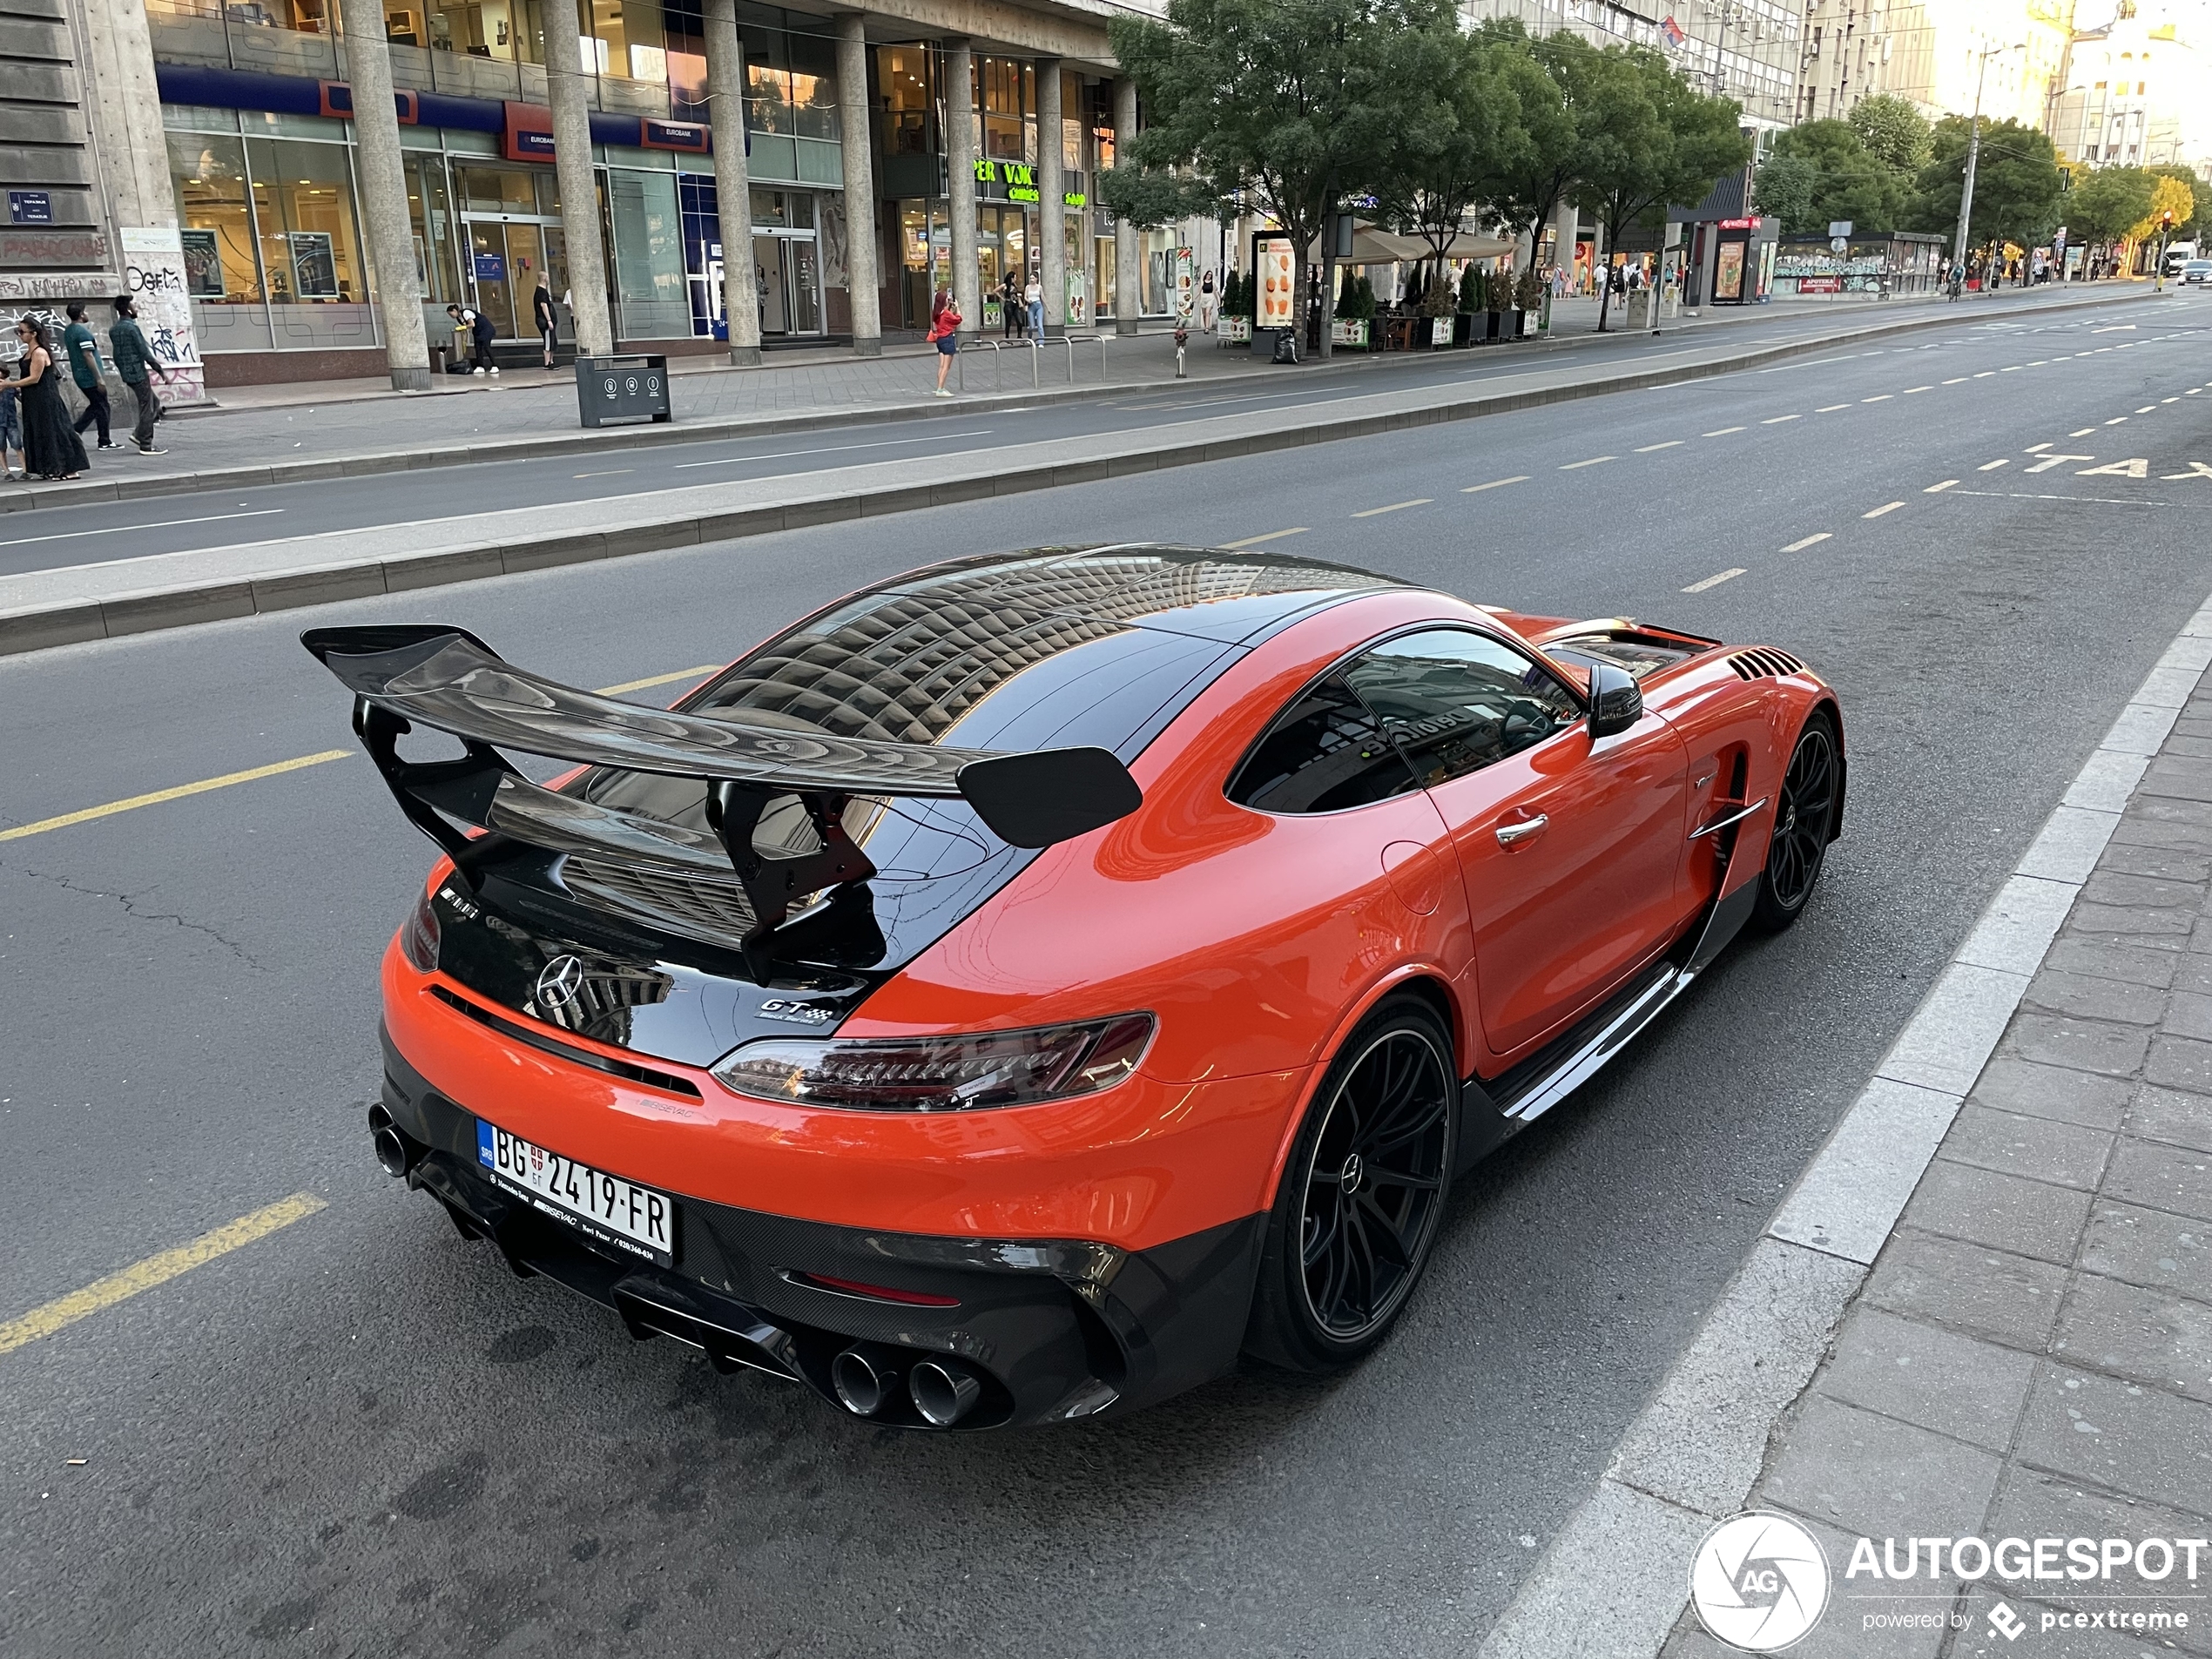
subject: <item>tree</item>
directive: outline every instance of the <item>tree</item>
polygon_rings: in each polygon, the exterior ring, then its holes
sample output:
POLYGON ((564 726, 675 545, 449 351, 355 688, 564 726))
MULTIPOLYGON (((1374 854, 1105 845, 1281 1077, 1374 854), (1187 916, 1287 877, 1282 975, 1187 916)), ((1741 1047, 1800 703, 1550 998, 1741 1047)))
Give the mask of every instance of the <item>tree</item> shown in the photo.
POLYGON ((1895 94, 1879 93, 1862 98, 1851 111, 1847 118, 1868 154, 1900 174, 1912 174, 1929 160, 1932 127, 1912 102, 1895 94))
POLYGON ((1780 150, 1777 146, 1758 167, 1754 179, 1753 205, 1757 212, 1780 219, 1787 234, 1801 234, 1800 228, 1815 221, 1813 200, 1820 181, 1820 167, 1812 159, 1780 150))
POLYGON ((2188 190, 2190 199, 2189 210, 2185 213, 2177 212, 2173 234, 2177 238, 2195 239, 2202 230, 2198 214, 2204 182, 2192 169, 2176 163, 2153 164, 2145 170, 2155 177, 2172 179, 2188 190))
POLYGON ((2113 165, 2089 170, 2065 197, 2064 206, 2070 242, 2085 248, 2115 242, 2128 234, 2129 226, 2141 221, 2151 211, 2154 185, 2150 175, 2141 168, 2113 165))
POLYGON ((1466 33, 1449 22, 1441 30, 1423 30, 1409 45, 1408 56, 1428 60, 1406 67, 1425 72, 1417 83, 1426 93, 1396 126, 1382 153, 1375 158, 1372 189, 1379 217, 1393 229, 1416 236, 1430 246, 1440 270, 1467 213, 1484 199, 1502 137, 1518 124, 1518 103, 1510 87, 1491 71, 1493 53, 1517 49, 1483 33, 1466 33))
MULTIPOLYGON (((1660 54, 1649 48, 1610 46, 1592 57, 1567 89, 1576 119, 1580 153, 1575 199, 1597 218, 1609 251, 1629 228, 1672 203, 1700 201, 1722 175, 1749 162, 1752 142, 1739 128, 1740 108, 1734 101, 1700 92, 1677 74, 1660 54)), ((1599 328, 1606 331, 1611 284, 1603 284, 1599 328)))
POLYGON ((1774 185, 1789 198, 1770 208, 1761 183, 1754 183, 1762 212, 1775 212, 1783 219, 1784 235, 1824 234, 1828 223, 1844 219, 1865 230, 1898 228, 1905 211, 1906 190, 1903 176, 1865 149, 1854 124, 1820 118, 1777 134, 1770 158, 1760 169, 1761 182, 1779 165, 1774 185))
POLYGON ((2127 234, 2136 241, 2149 240, 2168 232, 2176 237, 2195 212, 2193 193, 2189 184, 2164 172, 2152 171, 2145 174, 2152 187, 2150 206, 2140 221, 2129 226, 2127 234))
MULTIPOLYGON (((1293 319, 1302 330, 1306 318, 1308 254, 1346 194, 1361 182, 1420 83, 1402 78, 1417 68, 1426 46, 1409 38, 1451 17, 1449 0, 1302 0, 1291 6, 1264 0, 1170 0, 1165 22, 1118 15, 1109 25, 1114 49, 1148 106, 1150 123, 1128 148, 1130 162, 1145 171, 1188 166, 1216 200, 1241 190, 1282 229, 1294 255, 1293 319)), ((1333 261, 1324 248, 1325 276, 1333 261)))
POLYGON ((1565 30, 1532 44, 1517 19, 1487 21, 1475 31, 1488 40, 1487 65, 1497 97, 1512 99, 1514 118, 1502 128, 1486 174, 1481 197, 1507 232, 1528 235, 1531 249, 1575 183, 1578 159, 1577 127, 1561 78, 1596 52, 1586 41, 1565 30))
MULTIPOLYGON (((1982 122, 1969 233, 1977 246, 1993 241, 2030 247, 2044 240, 2060 220, 2060 172, 2052 144, 2045 133, 2010 119, 1982 122)), ((1946 116, 1933 130, 1930 158, 1915 177, 1912 228, 1941 233, 1956 231, 1970 132, 1966 118, 1946 116)), ((1968 249, 1953 249, 1954 257, 1963 258, 1968 249)))

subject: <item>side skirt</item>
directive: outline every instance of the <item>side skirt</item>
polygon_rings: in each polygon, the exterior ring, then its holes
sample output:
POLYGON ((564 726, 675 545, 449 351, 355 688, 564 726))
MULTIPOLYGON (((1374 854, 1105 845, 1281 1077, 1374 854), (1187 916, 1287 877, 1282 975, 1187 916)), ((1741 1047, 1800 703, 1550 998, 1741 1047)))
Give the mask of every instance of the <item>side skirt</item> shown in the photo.
POLYGON ((1456 1172, 1463 1172, 1501 1142, 1557 1104, 1611 1061, 1717 957, 1748 920, 1756 904, 1756 878, 1716 899, 1703 920, 1676 948, 1626 988, 1534 1055, 1489 1082, 1472 1077, 1462 1083, 1461 1129, 1456 1172))

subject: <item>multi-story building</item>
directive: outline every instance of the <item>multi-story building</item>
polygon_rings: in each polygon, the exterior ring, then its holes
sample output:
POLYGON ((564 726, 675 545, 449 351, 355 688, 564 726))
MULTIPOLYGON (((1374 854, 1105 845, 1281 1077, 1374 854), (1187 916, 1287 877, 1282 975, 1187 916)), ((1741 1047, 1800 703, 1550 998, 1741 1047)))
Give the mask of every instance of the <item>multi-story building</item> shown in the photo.
POLYGON ((1887 26, 1892 0, 1809 0, 1805 17, 1797 119, 1843 118, 1864 98, 1888 90, 1886 71, 1893 46, 1887 26))
MULTIPOLYGON (((614 335, 624 348, 711 352, 724 330, 722 269, 732 259, 754 266, 763 343, 828 340, 853 331, 852 238, 873 238, 881 327, 925 326, 934 288, 952 284, 948 69, 971 63, 968 113, 979 292, 1035 273, 1046 234, 1062 238, 1071 322, 1168 309, 1172 230, 1143 237, 1132 292, 1117 292, 1115 235, 1089 190, 1134 101, 1118 101, 1106 23, 1117 10, 1157 11, 1158 0, 887 0, 861 13, 863 84, 839 74, 839 11, 738 3, 751 191, 741 217, 716 199, 702 0, 577 0, 597 200, 614 335), (1040 144, 1061 150, 1062 201, 1041 202, 1040 144), (845 103, 864 103, 865 158, 846 157, 845 103), (1039 128, 1055 90, 1059 131, 1039 128)), ((381 374, 385 336, 366 247, 347 38, 337 0, 0 0, 0 164, 12 202, 27 202, 0 250, 0 299, 102 298, 117 292, 118 229, 178 226, 210 384, 381 374)), ((482 308, 504 334, 529 338, 535 285, 567 292, 572 218, 553 165, 543 5, 568 0, 382 0, 415 261, 431 339, 448 338, 448 303, 482 308)))
POLYGON ((2091 164, 2145 165, 2173 162, 2200 169, 2212 159, 2212 77, 2192 35, 2202 33, 2202 10, 2146 11, 2131 0, 2120 0, 2111 22, 2074 34, 2067 77, 2051 90, 2047 129, 2063 156, 2091 164))
POLYGON ((2074 0, 1921 0, 1907 4, 1889 0, 1882 30, 1887 53, 1882 89, 1914 101, 1931 119, 1979 110, 1986 120, 2012 119, 2029 127, 2045 122, 2053 87, 2062 83, 2074 29, 2074 0))
POLYGON ((1746 125, 1763 132, 1791 124, 1800 71, 1802 14, 1797 0, 1465 0, 1465 13, 1470 24, 1496 17, 1517 17, 1534 36, 1568 29, 1598 44, 1629 44, 1657 48, 1703 90, 1735 98, 1743 108, 1746 125))

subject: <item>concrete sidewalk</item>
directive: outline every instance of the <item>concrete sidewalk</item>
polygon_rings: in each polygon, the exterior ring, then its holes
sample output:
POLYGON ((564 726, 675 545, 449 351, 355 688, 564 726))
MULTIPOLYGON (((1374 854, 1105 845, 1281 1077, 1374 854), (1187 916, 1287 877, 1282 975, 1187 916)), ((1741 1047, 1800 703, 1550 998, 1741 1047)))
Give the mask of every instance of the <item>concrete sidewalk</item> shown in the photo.
MULTIPOLYGON (((92 470, 79 482, 0 486, 0 511, 446 465, 792 430, 864 418, 928 417, 949 407, 934 397, 935 352, 914 345, 866 361, 831 350, 742 370, 709 358, 671 362, 672 424, 581 430, 570 370, 512 369, 456 394, 402 395, 361 382, 339 383, 337 401, 279 402, 165 421, 157 435, 167 455, 144 458, 132 450, 95 454, 92 470)), ((1018 342, 1001 352, 993 340, 963 353, 955 370, 968 398, 1004 395, 1023 401, 1084 400, 1174 384, 1174 347, 1170 331, 1045 346, 1039 355, 1018 342)), ((1952 307, 1925 298, 1838 305, 1817 300, 1774 307, 1715 308, 1666 325, 1667 334, 1698 340, 1784 315, 1841 329, 1937 319, 1965 325, 2062 306, 2129 300, 2143 292, 2138 284, 2000 293, 1952 307)), ((1278 368, 1250 352, 1194 334, 1186 357, 1190 377, 1209 381, 1295 377, 1314 368, 1278 368)), ((1473 364, 1534 357, 1594 338, 1596 300, 1558 301, 1555 331, 1546 338, 1453 354, 1473 364)), ((1388 381, 1396 370, 1435 361, 1432 354, 1343 354, 1330 369, 1388 381)), ((311 401, 314 389, 283 388, 311 401)))
MULTIPOLYGON (((1615 1452, 1600 1487, 1561 1530, 1480 1649, 1481 1659, 1716 1659, 1734 1650, 1710 1635, 1689 1594, 1693 1566, 1716 1526, 1747 1510, 1780 1516, 1817 1543, 1824 1572, 1785 1527, 1755 1522, 1762 1565, 1789 1559, 1794 1572, 1756 1575, 1737 1633, 1823 1659, 2135 1659, 2212 1652, 2212 604, 2199 610, 2131 700, 1615 1452), (1784 1590, 1818 1581, 1826 1604, 1809 1629, 1810 1593, 1765 1626, 1784 1590)), ((1738 1582, 1716 1548, 1699 1585, 1725 1625, 1738 1582)))

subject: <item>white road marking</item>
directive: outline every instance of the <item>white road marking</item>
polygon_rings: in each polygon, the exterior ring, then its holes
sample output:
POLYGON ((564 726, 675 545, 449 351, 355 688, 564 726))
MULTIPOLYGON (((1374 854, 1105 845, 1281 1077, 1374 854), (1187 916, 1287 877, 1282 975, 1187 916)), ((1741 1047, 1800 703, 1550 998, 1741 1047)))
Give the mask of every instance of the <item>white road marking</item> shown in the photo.
POLYGON ((1710 438, 1742 432, 1746 429, 1743 426, 1738 425, 1704 433, 1700 435, 1710 438))
POLYGON ((1840 403, 1835 405, 1823 406, 1816 409, 1815 413, 1822 413, 1833 412, 1851 408, 1851 405, 1848 403, 1840 403))
POLYGON ((1463 488, 1460 493, 1476 493, 1522 482, 1528 482, 1528 475, 1520 475, 1492 481, 1474 486, 1463 488))
POLYGON ((948 438, 964 438, 991 435, 993 429, 983 428, 959 432, 920 434, 902 438, 734 457, 676 464, 673 469, 685 469, 752 462, 929 442, 948 438))
POLYGON ((0 547, 23 545, 134 530, 175 527, 212 522, 280 514, 287 509, 272 509, 207 516, 147 523, 122 525, 0 541, 0 547))
POLYGON ((1732 568, 1703 579, 1683 589, 1683 593, 1700 593, 1746 573, 1743 568, 1732 568))
POLYGON ((1875 519, 1898 509, 1905 504, 1901 501, 1894 501, 1861 515, 1864 519, 1875 519))
POLYGON ((2123 416, 2112 418, 2104 423, 2107 427, 2126 422, 2128 417, 2123 416))
POLYGON ((1673 447, 1678 447, 1685 442, 1682 440, 1672 440, 1638 448, 1633 452, 1641 454, 1655 452, 1673 447))
POLYGON ((1268 542, 1307 532, 1307 527, 1296 527, 1256 536, 1238 541, 1223 543, 1224 549, 1232 550, 1257 545, 1268 542))
POLYGON ((1769 417, 1763 420, 1760 423, 1764 424, 1777 424, 1793 421, 1803 417, 1796 414, 1775 417, 1769 417))
POLYGON ((2145 406, 2134 411, 2135 415, 2140 415, 2155 412, 2158 405, 2145 406))
POLYGON ((1925 488, 1923 493, 1937 493, 1952 489, 1961 481, 1955 479, 1948 479, 1925 488))
POLYGON ((1868 397, 1860 400, 1862 403, 1871 403, 1885 401, 1889 401, 1893 395, 1884 394, 1868 397))
POLYGON ((2047 442, 2027 447, 2026 453, 2033 455, 2049 449, 2051 446, 2047 442))
POLYGON ((2033 465, 2025 469, 2027 473, 2033 474, 2043 472, 2069 462, 2089 462, 2094 459, 2094 455, 2051 453, 2044 455, 2033 465))
POLYGON ((1998 371, 1979 371, 1971 378, 1983 378, 1991 377, 1998 371))
POLYGON ((2004 468, 2010 463, 2007 458, 1999 458, 1985 463, 1976 469, 1986 472, 2004 468))
POLYGON ((1780 550, 1785 553, 1792 553, 1803 550, 1831 537, 1832 532, 1820 532, 1811 535, 1784 547, 1780 550))
POLYGON ((1355 518, 1362 518, 1390 513, 1423 504, 1431 504, 1433 498, 1413 498, 1409 500, 1356 512, 1350 516, 1355 518))
POLYGON ((2148 458, 2131 458, 2095 467, 2080 469, 2076 475, 2119 475, 2141 480, 2147 476, 2148 458))
POLYGON ((1594 457, 1571 463, 1565 463, 1557 469, 1572 470, 1608 462, 1617 457, 1609 455, 1594 457))
POLYGON ((2068 437, 2078 437, 2093 434, 2097 429, 2094 427, 2078 429, 2068 434, 2068 437))
POLYGON ((1925 385, 1913 388, 1907 388, 1902 395, 1909 395, 1934 388, 1930 385, 1925 385))

